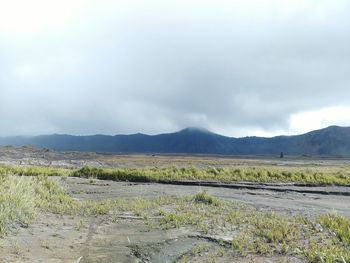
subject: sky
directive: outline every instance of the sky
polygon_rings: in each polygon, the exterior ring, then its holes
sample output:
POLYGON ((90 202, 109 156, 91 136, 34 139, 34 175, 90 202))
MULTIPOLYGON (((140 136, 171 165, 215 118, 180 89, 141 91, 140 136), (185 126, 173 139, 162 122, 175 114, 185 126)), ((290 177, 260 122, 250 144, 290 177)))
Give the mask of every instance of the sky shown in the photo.
POLYGON ((127 134, 139 132, 153 134, 177 131, 186 127, 202 127, 218 133, 230 136, 272 136, 282 134, 298 134, 332 125, 350 126, 350 1, 346 0, 116 0, 62 0, 58 1, 38 0, 0 0, 0 136, 31 135, 58 133, 81 135, 98 134, 127 134))

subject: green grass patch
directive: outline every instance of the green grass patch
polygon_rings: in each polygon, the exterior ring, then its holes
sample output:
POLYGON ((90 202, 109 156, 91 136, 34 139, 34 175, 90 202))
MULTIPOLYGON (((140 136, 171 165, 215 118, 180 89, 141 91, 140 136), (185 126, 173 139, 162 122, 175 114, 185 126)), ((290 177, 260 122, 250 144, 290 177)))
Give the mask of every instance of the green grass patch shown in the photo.
POLYGON ((339 240, 345 244, 350 245, 350 218, 346 218, 342 216, 339 216, 335 213, 330 213, 332 214, 323 215, 319 217, 319 222, 323 227, 328 229, 334 233, 339 240))
POLYGON ((72 170, 71 169, 59 168, 52 167, 30 166, 0 166, 0 176, 3 175, 9 175, 30 176, 37 176, 41 175, 48 176, 62 176, 64 177, 71 176, 72 172, 72 170))
POLYGON ((166 182, 188 180, 202 181, 239 182, 243 181, 273 183, 297 183, 315 185, 350 185, 350 175, 348 170, 344 168, 340 171, 329 170, 321 171, 316 171, 308 169, 304 170, 296 170, 291 169, 285 170, 279 168, 265 167, 237 168, 205 168, 201 169, 197 168, 180 168, 176 167, 158 168, 140 168, 106 169, 85 167, 71 172, 71 176, 90 178, 94 178, 107 180, 141 182, 166 182))
POLYGON ((214 196, 210 195, 206 192, 205 191, 203 192, 198 193, 194 196, 193 200, 198 203, 202 203, 210 205, 219 206, 221 203, 220 199, 214 196))
POLYGON ((78 169, 70 169, 47 167, 19 167, 0 166, 0 175, 4 175, 13 174, 25 176, 37 176, 41 175, 52 176, 70 176, 106 180, 140 182, 166 182, 186 180, 203 181, 236 182, 248 181, 249 182, 276 183, 295 183, 315 185, 350 185, 350 169, 347 167, 340 167, 339 169, 329 168, 305 168, 301 169, 293 168, 281 168, 269 166, 263 167, 234 167, 226 168, 214 167, 208 168, 180 167, 146 168, 115 168, 117 169, 101 168, 85 167, 78 169))

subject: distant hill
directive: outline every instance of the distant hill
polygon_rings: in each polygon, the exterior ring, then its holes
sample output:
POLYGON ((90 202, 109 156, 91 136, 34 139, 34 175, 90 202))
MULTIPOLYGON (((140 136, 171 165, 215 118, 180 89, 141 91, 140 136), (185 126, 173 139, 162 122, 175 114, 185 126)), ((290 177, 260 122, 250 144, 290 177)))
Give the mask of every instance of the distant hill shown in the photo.
POLYGON ((20 136, 14 137, 0 137, 0 145, 11 145, 16 146, 31 145, 42 148, 47 148, 66 151, 84 151, 130 153, 172 153, 195 154, 214 154, 237 155, 272 154, 276 155, 281 152, 292 155, 350 155, 350 127, 345 127, 331 126, 324 129, 312 131, 305 134, 292 136, 279 136, 270 138, 256 137, 232 138, 213 133, 204 129, 194 128, 187 128, 178 132, 165 134, 153 135, 138 134, 109 136, 105 135, 83 136, 61 135, 48 135, 29 137, 20 136))

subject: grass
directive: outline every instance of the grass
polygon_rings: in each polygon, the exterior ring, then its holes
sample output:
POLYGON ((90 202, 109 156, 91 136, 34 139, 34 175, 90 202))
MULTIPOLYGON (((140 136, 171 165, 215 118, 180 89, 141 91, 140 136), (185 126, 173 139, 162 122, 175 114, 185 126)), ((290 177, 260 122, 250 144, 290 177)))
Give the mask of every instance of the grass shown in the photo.
POLYGON ((260 237, 267 243, 281 244, 282 243, 289 243, 296 240, 298 233, 296 225, 292 222, 290 222, 280 215, 274 212, 268 212, 262 215, 264 216, 255 217, 250 221, 255 227, 254 234, 259 237, 260 237))
POLYGON ((303 216, 287 216, 271 211, 258 211, 251 207, 238 203, 219 200, 219 204, 208 202, 203 202, 202 200, 210 200, 210 194, 204 193, 198 193, 192 197, 185 199, 177 204, 173 211, 166 212, 161 220, 161 225, 165 228, 178 228, 189 225, 206 235, 215 235, 219 232, 224 231, 226 235, 231 233, 233 237, 232 244, 232 249, 243 256, 250 254, 257 254, 269 256, 280 255, 302 258, 311 263, 322 262, 330 263, 333 262, 350 262, 350 246, 348 241, 349 235, 349 219, 343 217, 335 214, 329 214, 310 219, 303 216), (316 226, 320 225, 321 229, 316 226))
POLYGON ((72 170, 68 169, 51 167, 31 166, 0 166, 0 176, 7 175, 31 176, 37 176, 41 175, 48 176, 61 176, 66 177, 71 175, 72 171, 72 170))
POLYGON ((81 169, 73 171, 71 175, 78 177, 90 177, 105 180, 143 182, 152 182, 184 180, 204 180, 226 182, 236 182, 240 181, 282 183, 299 183, 315 185, 350 185, 350 171, 346 169, 336 171, 332 170, 328 171, 322 171, 307 169, 303 171, 298 170, 277 168, 265 167, 233 168, 205 168, 201 169, 197 168, 180 168, 176 167, 158 168, 144 168, 136 169, 132 168, 114 169, 106 169, 85 167, 81 169))
POLYGON ((327 228, 334 233, 339 240, 344 243, 348 245, 350 245, 350 218, 346 218, 342 216, 338 216, 335 212, 330 214, 324 215, 319 218, 319 222, 323 227, 327 228))
POLYGON ((20 226, 27 227, 34 219, 40 211, 49 212, 57 214, 69 214, 74 216, 79 215, 83 216, 98 215, 103 215, 107 214, 112 210, 116 213, 121 213, 127 211, 131 211, 135 214, 139 215, 143 214, 145 210, 159 210, 160 205, 168 204, 173 204, 177 202, 177 198, 171 197, 161 197, 156 200, 150 200, 139 198, 111 200, 91 201, 92 200, 80 201, 76 200, 69 195, 60 185, 46 175, 41 175, 33 177, 27 177, 12 175, 0 175, 0 237, 6 235, 10 230, 15 229, 20 226))
POLYGON ((0 166, 0 175, 15 174, 25 176, 36 176, 40 175, 55 176, 61 176, 65 177, 70 176, 106 180, 138 182, 166 182, 186 180, 205 181, 234 182, 243 182, 241 181, 268 183, 296 183, 314 185, 350 185, 350 169, 347 167, 331 168, 307 168, 299 169, 286 167, 282 168, 266 166, 267 167, 239 167, 223 168, 213 167, 209 168, 177 167, 153 168, 120 168, 116 169, 84 167, 80 169, 70 169, 46 167, 18 167, 0 166))
POLYGON ((35 212, 35 198, 34 185, 32 180, 24 180, 21 178, 10 176, 0 176, 0 236, 6 234, 11 228, 15 228, 17 225, 24 226, 28 226, 34 218, 35 212))
POLYGON ((202 203, 210 205, 219 206, 221 202, 220 201, 219 199, 213 196, 208 194, 205 192, 202 192, 198 193, 194 196, 193 200, 198 203, 202 203))

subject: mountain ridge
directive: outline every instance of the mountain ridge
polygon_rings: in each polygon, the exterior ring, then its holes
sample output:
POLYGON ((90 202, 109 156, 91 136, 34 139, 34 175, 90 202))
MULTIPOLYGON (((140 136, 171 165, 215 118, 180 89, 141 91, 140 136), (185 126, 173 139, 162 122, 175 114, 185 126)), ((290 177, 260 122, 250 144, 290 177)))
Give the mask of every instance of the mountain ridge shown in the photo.
POLYGON ((139 133, 127 135, 120 134, 116 135, 104 135, 100 134, 83 136, 79 135, 57 134, 33 136, 24 136, 0 137, 0 145, 10 145, 15 146, 32 145, 41 148, 47 148, 56 150, 71 151, 85 151, 104 152, 127 153, 167 153, 190 154, 214 154, 237 155, 272 154, 278 154, 283 151, 285 154, 300 155, 304 154, 317 155, 350 155, 350 127, 333 126, 297 135, 283 135, 272 137, 259 137, 255 136, 247 137, 230 137, 218 134, 202 128, 194 127, 189 127, 173 133, 165 133, 154 135, 150 135, 139 133))

